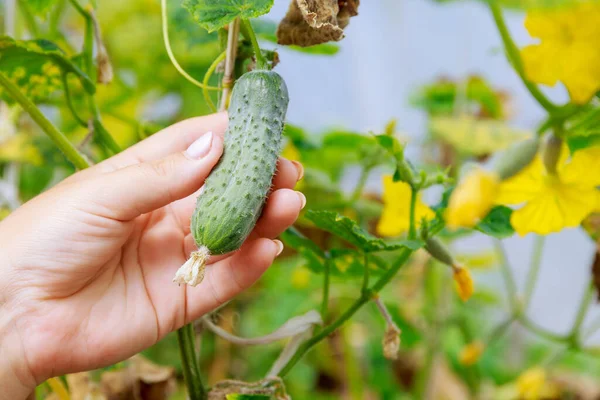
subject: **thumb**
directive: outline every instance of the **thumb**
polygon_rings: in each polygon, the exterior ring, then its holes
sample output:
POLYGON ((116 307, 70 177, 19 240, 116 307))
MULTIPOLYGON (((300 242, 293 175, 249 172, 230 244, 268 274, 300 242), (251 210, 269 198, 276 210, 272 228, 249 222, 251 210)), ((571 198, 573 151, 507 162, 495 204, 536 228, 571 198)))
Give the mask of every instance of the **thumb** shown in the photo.
POLYGON ((207 132, 191 144, 186 151, 170 155, 162 159, 150 162, 135 164, 102 176, 94 186, 98 189, 95 194, 94 203, 109 211, 111 218, 121 220, 131 220, 141 215, 155 210, 190 195, 202 186, 206 178, 221 156, 223 151, 223 141, 221 137, 211 132, 207 132))

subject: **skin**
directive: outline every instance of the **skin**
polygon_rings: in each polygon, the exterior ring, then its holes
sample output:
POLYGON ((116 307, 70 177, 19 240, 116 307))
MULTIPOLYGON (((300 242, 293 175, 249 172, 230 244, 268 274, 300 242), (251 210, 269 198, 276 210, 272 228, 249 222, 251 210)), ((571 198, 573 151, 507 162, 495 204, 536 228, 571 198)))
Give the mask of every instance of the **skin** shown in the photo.
POLYGON ((25 399, 37 385, 49 377, 106 366, 123 360, 154 344, 169 333, 215 309, 254 283, 267 269, 282 249, 282 243, 273 239, 294 222, 305 203, 304 195, 291 189, 302 176, 302 166, 281 158, 271 194, 256 228, 240 250, 231 254, 211 259, 204 281, 196 287, 172 284, 173 275, 195 248, 189 225, 200 187, 222 154, 222 137, 227 124, 227 115, 222 113, 206 117, 190 119, 172 126, 116 156, 72 176, 21 207, 0 223, 0 388, 0 399, 25 399), (213 132, 210 150, 200 159, 194 159, 186 151, 191 144, 209 131, 213 132))

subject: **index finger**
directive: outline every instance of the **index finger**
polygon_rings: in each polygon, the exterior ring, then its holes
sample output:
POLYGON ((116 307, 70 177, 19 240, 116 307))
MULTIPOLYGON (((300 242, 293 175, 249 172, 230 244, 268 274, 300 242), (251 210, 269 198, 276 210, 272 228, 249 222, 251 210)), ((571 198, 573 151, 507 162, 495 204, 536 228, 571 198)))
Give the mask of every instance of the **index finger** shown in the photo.
POLYGON ((227 127, 228 120, 226 111, 210 115, 191 118, 177 123, 168 127, 112 157, 101 162, 94 166, 73 175, 64 181, 70 183, 98 175, 112 172, 125 167, 144 162, 149 162, 163 158, 168 155, 183 151, 198 138, 207 132, 212 132, 217 135, 223 136, 227 127))

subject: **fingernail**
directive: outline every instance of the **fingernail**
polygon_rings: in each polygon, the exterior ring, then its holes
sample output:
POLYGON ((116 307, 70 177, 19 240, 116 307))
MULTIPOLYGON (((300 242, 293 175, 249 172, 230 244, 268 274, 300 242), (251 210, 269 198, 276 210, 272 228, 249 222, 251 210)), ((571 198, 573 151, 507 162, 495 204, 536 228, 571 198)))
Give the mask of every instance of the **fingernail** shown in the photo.
POLYGON ((290 161, 293 163, 297 170, 297 181, 301 180, 304 176, 304 169, 303 165, 299 162, 294 160, 290 161))
POLYGON ((185 153, 189 158, 197 160, 202 158, 208 154, 212 146, 213 138, 213 132, 207 132, 191 144, 188 148, 185 153))
POLYGON ((273 240, 273 241, 276 245, 278 249, 276 255, 277 256, 279 256, 282 252, 284 248, 284 247, 283 243, 279 240, 273 240))
POLYGON ((299 197, 301 201, 301 209, 303 209, 306 205, 307 200, 306 199, 305 195, 301 192, 297 191, 296 192, 299 197))

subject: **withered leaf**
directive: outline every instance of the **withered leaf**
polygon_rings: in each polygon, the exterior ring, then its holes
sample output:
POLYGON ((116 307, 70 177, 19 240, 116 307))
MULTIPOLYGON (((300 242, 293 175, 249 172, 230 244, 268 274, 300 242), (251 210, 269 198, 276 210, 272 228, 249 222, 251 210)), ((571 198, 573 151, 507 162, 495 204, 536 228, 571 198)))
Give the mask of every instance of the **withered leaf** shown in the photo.
POLYGON ((341 40, 344 36, 343 29, 348 25, 350 17, 358 15, 359 0, 292 0, 286 15, 279 25, 277 31, 277 40, 279 44, 305 47, 328 42, 341 40))
POLYGON ((162 400, 167 399, 170 394, 174 391, 176 384, 175 371, 173 367, 161 366, 153 363, 139 355, 136 355, 129 360, 127 367, 118 370, 105 372, 101 378, 102 388, 103 392, 107 395, 109 400, 117 399, 121 400, 126 399, 162 400))

